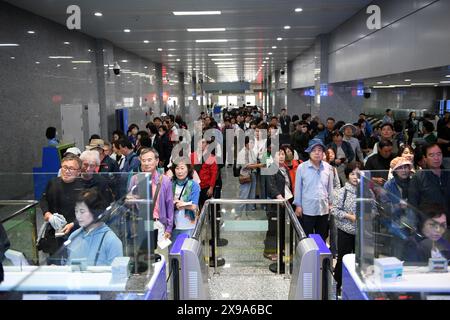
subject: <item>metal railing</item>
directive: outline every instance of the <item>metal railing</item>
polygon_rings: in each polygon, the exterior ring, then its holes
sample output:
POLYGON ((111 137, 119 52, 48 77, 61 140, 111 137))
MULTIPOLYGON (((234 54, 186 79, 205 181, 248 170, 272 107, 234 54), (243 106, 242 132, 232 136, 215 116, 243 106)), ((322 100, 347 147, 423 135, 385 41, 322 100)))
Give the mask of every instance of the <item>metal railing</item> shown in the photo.
MULTIPOLYGON (((298 218, 294 212, 291 205, 287 200, 271 199, 264 200, 260 199, 245 200, 241 199, 215 199, 213 198, 206 201, 201 211, 199 219, 194 230, 192 238, 199 240, 206 221, 211 227, 211 233, 207 232, 208 235, 211 234, 212 245, 211 258, 214 262, 214 273, 218 273, 218 231, 217 205, 277 205, 277 213, 276 218, 271 218, 277 221, 277 274, 281 274, 283 270, 285 262, 289 262, 287 270, 290 270, 289 265, 291 252, 296 243, 308 237, 307 236, 300 224, 298 218), (288 235, 286 238, 285 226, 288 225, 295 231, 293 237, 289 236, 293 233, 289 230, 288 235), (285 213, 282 217, 280 210, 281 207, 286 208, 285 213), (282 254, 282 247, 285 246, 284 257, 282 254), (208 210, 212 207, 214 210, 208 210), (211 211, 211 215, 208 213, 211 211)), ((209 241, 206 244, 208 245, 209 241)))

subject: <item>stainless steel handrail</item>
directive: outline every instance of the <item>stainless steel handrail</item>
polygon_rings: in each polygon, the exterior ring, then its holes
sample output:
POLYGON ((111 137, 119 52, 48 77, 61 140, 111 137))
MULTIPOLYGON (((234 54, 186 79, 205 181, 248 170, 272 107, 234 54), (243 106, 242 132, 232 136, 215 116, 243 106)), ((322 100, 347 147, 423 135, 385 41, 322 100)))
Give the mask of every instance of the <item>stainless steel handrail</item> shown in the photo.
MULTIPOLYGON (((253 199, 249 200, 239 199, 216 199, 208 199, 203 206, 197 223, 194 230, 192 237, 197 240, 200 240, 201 231, 208 216, 207 213, 210 205, 227 204, 268 204, 277 205, 278 208, 277 213, 277 253, 280 254, 281 250, 279 239, 280 235, 279 234, 281 225, 280 224, 285 222, 280 220, 280 206, 287 208, 288 217, 292 224, 294 230, 297 235, 298 241, 304 240, 307 236, 302 227, 297 216, 293 210, 291 205, 287 200, 273 199, 253 199)), ((214 230, 215 239, 212 239, 215 244, 213 250, 217 250, 217 238, 216 225, 215 221, 217 221, 216 210, 213 210, 213 214, 212 221, 214 221, 211 226, 214 230)), ((214 258, 214 268, 216 274, 217 272, 217 251, 215 251, 214 258)), ((280 273, 280 259, 277 260, 277 272, 280 273)), ((209 240, 208 242, 204 245, 209 245, 209 240)))
POLYGON ((31 208, 38 205, 39 202, 35 200, 0 200, 0 206, 3 205, 12 205, 29 204, 15 212, 11 215, 3 220, 0 221, 2 223, 3 223, 12 219, 16 217, 31 208))

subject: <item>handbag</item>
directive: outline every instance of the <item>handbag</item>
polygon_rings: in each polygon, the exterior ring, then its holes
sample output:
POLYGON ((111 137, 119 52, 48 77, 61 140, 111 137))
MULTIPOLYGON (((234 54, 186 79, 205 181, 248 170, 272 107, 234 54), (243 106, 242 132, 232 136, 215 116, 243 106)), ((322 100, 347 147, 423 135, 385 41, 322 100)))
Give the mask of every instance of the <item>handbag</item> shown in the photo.
POLYGON ((251 175, 240 175, 239 178, 239 182, 240 184, 244 184, 251 183, 252 182, 252 178, 251 175))

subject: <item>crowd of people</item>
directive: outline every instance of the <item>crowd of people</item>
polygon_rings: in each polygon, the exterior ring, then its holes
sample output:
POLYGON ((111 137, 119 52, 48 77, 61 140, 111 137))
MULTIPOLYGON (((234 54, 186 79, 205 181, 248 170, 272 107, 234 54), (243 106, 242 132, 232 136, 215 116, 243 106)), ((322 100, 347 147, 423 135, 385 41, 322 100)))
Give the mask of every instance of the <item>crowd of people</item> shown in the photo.
MULTIPOLYGON (((224 111, 220 123, 206 113, 202 113, 197 123, 203 132, 213 130, 213 137, 203 136, 197 145, 191 140, 189 154, 175 161, 171 151, 182 141, 180 129, 191 129, 180 116, 164 115, 154 118, 143 131, 135 124, 130 125, 126 133, 119 130, 113 131, 110 144, 97 135, 92 136, 84 152, 72 147, 62 160, 60 176, 50 181, 40 203, 46 223, 52 224, 56 213, 64 217, 66 223, 60 231, 71 239, 67 261, 84 256, 93 264, 109 264, 115 256, 123 255, 120 239, 98 218, 101 211, 114 201, 128 198, 139 185, 137 176, 141 173, 151 173, 151 197, 155 200, 152 208, 153 220, 163 226, 165 238, 175 241, 179 234, 192 235, 201 208, 209 197, 220 198, 222 186, 222 171, 232 166, 241 199, 279 199, 288 201, 292 206, 306 234, 318 234, 328 243, 337 261, 335 276, 339 288, 341 283, 342 259, 345 254, 354 252, 357 215, 357 189, 361 181, 361 170, 370 170, 368 185, 374 200, 374 210, 379 210, 379 228, 399 238, 391 253, 410 261, 423 261, 429 258, 433 249, 449 259, 450 249, 444 235, 449 222, 450 194, 450 173, 442 167, 450 152, 450 112, 438 120, 428 116, 420 121, 413 112, 406 123, 394 119, 391 110, 387 110, 386 115, 381 122, 370 122, 362 112, 355 123, 348 123, 330 118, 325 120, 306 114, 289 116, 284 108, 278 116, 267 116, 258 107, 245 107, 224 111), (237 141, 240 134, 244 135, 243 148, 239 149, 237 141), (268 174, 264 170, 275 166, 275 170, 268 174), (217 147, 212 153, 209 147, 212 143, 217 147), (232 130, 233 135, 227 135, 227 130, 232 130), (77 235, 81 240, 73 241, 77 235)), ((269 223, 265 243, 264 256, 273 261, 277 260, 276 241, 276 223, 272 222, 276 210, 273 206, 264 206, 269 223)), ((54 257, 66 237, 54 237, 54 244, 45 250, 54 257)), ((240 205, 236 211, 235 220, 242 219, 244 213, 254 209, 254 205, 240 205)), ((49 135, 49 143, 54 143, 54 136, 49 135)))

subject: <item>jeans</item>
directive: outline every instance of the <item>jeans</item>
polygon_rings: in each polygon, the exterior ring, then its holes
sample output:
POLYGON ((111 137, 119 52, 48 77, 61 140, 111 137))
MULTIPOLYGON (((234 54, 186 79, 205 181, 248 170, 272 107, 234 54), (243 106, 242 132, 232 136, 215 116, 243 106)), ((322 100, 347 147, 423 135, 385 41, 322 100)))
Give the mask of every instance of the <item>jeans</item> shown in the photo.
MULTIPOLYGON (((255 199, 256 183, 256 174, 252 172, 251 176, 253 180, 249 183, 244 184, 240 184, 239 193, 239 199, 255 199)), ((237 207, 237 214, 240 218, 245 210, 250 211, 254 208, 254 204, 242 204, 237 207)))

